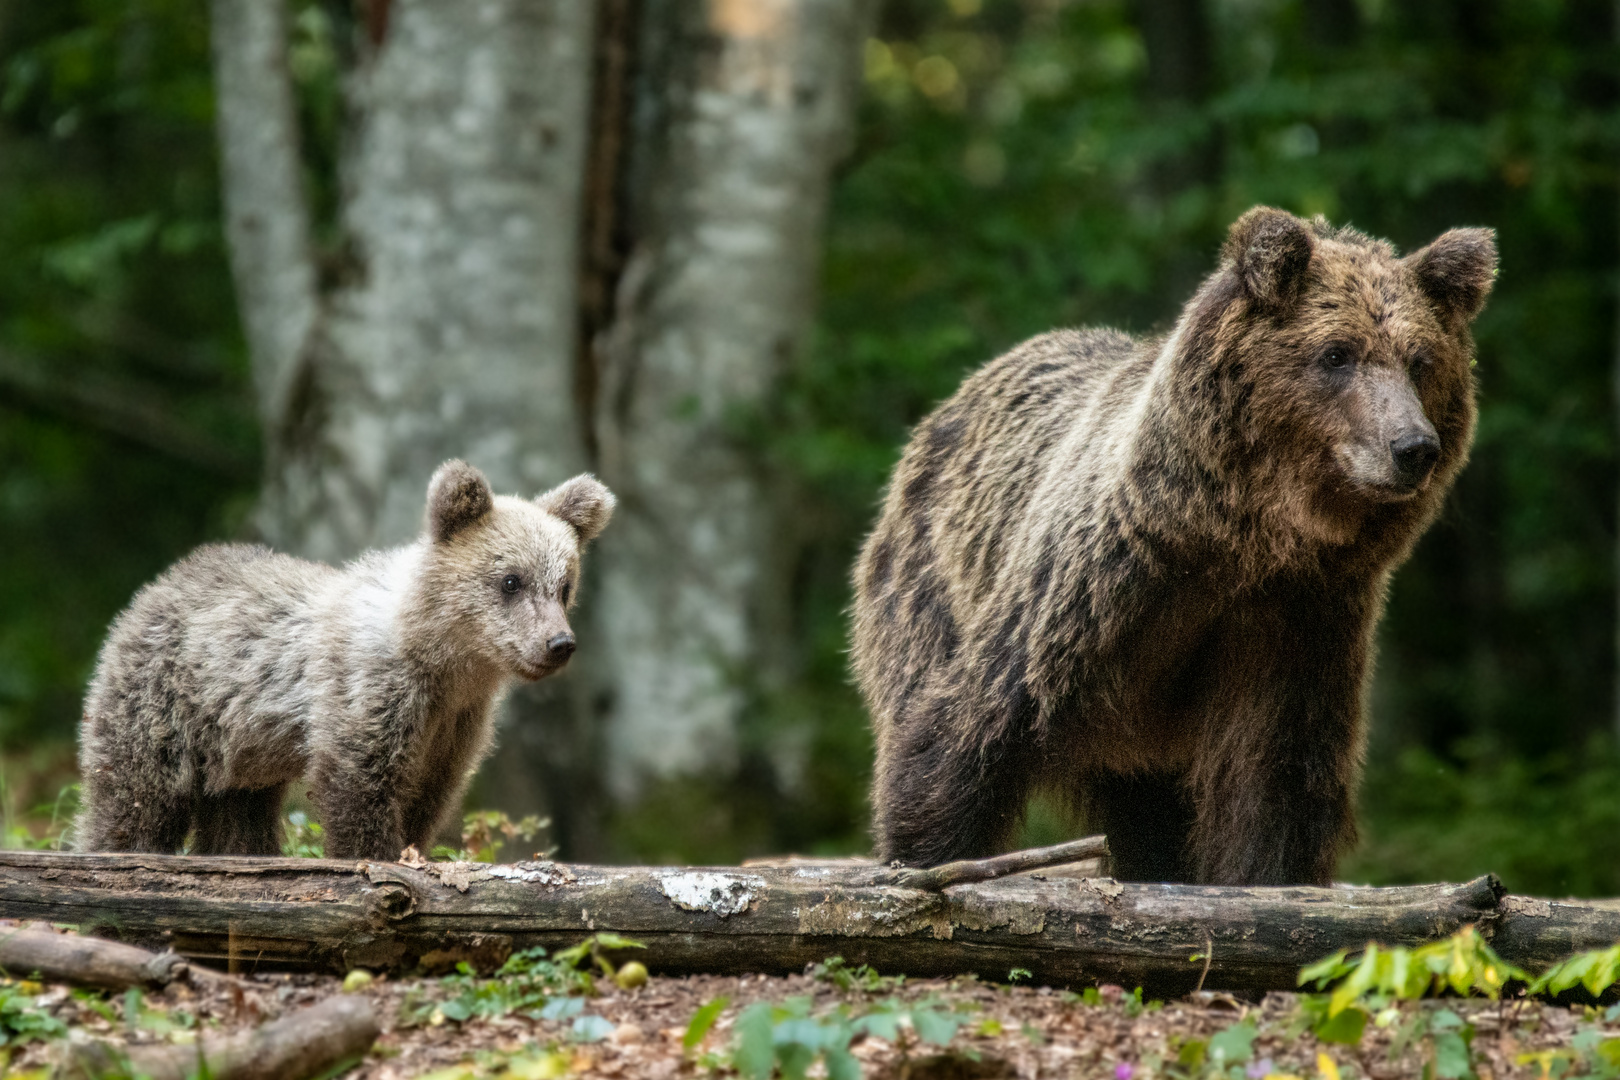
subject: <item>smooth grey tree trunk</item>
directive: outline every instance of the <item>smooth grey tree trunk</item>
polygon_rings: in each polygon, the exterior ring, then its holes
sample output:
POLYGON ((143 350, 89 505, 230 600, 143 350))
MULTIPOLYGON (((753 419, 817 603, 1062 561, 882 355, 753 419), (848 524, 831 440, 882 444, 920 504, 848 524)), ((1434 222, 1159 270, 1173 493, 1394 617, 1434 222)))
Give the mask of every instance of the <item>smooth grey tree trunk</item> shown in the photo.
MULTIPOLYGON (((591 6, 578 0, 399 0, 391 9, 386 39, 350 72, 347 93, 354 121, 345 155, 342 259, 293 372, 279 379, 287 386, 271 437, 273 467, 259 520, 264 535, 281 548, 335 561, 370 546, 400 543, 419 531, 426 481, 440 461, 459 455, 485 471, 497 491, 539 492, 585 466, 572 394, 580 201, 589 101, 591 6)), ((287 315, 253 316, 253 291, 242 288, 245 322, 292 323, 287 315)), ((279 6, 269 0, 217 0, 216 10, 279 6)), ((236 173, 229 136, 223 140, 228 183, 236 173)), ((222 92, 233 83, 231 67, 218 72, 222 92)), ((247 173, 264 167, 263 159, 240 165, 247 173)))
MULTIPOLYGON (((212 16, 221 155, 233 273, 257 381, 269 464, 256 526, 264 539, 283 550, 337 563, 368 547, 398 544, 419 532, 426 481, 439 462, 461 456, 484 470, 498 492, 536 493, 587 467, 573 391, 577 337, 577 264, 591 81, 592 5, 581 0, 396 0, 371 27, 380 38, 359 43, 344 88, 349 120, 342 152, 341 250, 317 273, 288 68, 286 0, 213 0, 212 16)), ((541 805, 540 778, 522 739, 507 730, 488 798, 522 813, 541 805)), ((515 695, 507 717, 526 727, 569 712, 567 676, 515 695)))
POLYGON ((233 270, 259 386, 269 465, 257 526, 275 547, 334 562, 417 533, 426 480, 439 461, 459 455, 486 471, 497 490, 534 492, 595 465, 622 501, 586 572, 587 629, 575 670, 518 699, 480 797, 515 814, 547 804, 569 855, 599 855, 603 771, 618 797, 633 800, 645 778, 734 769, 737 725, 754 689, 780 671, 783 602, 771 481, 740 426, 765 400, 810 323, 830 171, 850 137, 867 0, 602 0, 394 0, 379 40, 361 46, 344 88, 350 119, 342 154, 341 248, 316 264, 286 57, 286 0, 212 0, 220 132, 233 270), (617 35, 613 83, 592 110, 593 20, 601 13, 617 35), (581 237, 620 239, 624 257, 604 274, 594 247, 582 266, 581 237))
POLYGON ((757 694, 780 680, 786 597, 779 559, 783 508, 773 505, 773 480, 747 430, 810 326, 831 171, 850 139, 867 14, 865 0, 711 0, 707 5, 648 0, 643 9, 629 174, 631 245, 611 323, 596 343, 595 437, 603 477, 621 497, 620 511, 601 543, 598 670, 604 687, 609 787, 621 800, 635 797, 645 779, 735 769, 739 720, 757 694))

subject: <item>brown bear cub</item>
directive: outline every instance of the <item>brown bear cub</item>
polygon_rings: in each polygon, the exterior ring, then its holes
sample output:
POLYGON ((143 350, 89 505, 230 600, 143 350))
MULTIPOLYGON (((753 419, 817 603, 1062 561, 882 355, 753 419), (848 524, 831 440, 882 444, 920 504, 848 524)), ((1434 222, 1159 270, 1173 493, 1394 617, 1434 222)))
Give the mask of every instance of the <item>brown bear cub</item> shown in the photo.
POLYGON ((427 845, 444 816, 457 810, 467 777, 491 746, 493 704, 512 679, 537 680, 562 668, 576 647, 566 614, 577 588, 582 550, 606 525, 616 500, 590 475, 578 476, 534 500, 493 495, 483 474, 461 461, 440 466, 428 486, 425 536, 403 548, 366 554, 341 570, 235 543, 201 547, 140 591, 111 627, 88 692, 81 731, 80 765, 87 805, 78 822, 78 849, 174 853, 194 828, 194 853, 278 854, 281 846, 280 809, 287 784, 308 776, 325 827, 327 855, 393 861, 407 844, 427 845))
POLYGON ((1496 274, 1492 231, 1455 229, 1403 259, 1384 240, 1258 207, 1232 225, 1219 268, 1198 289, 1167 338, 1140 341, 1110 330, 1057 331, 1034 338, 981 369, 919 425, 892 477, 881 516, 855 567, 854 663, 876 730, 875 831, 881 858, 919 866, 989 854, 1009 841, 1032 791, 1070 799, 1109 840, 1119 878, 1229 884, 1329 883, 1338 853, 1355 840, 1354 797, 1363 751, 1365 690, 1387 581, 1434 516, 1468 454, 1475 417, 1471 327, 1496 274))

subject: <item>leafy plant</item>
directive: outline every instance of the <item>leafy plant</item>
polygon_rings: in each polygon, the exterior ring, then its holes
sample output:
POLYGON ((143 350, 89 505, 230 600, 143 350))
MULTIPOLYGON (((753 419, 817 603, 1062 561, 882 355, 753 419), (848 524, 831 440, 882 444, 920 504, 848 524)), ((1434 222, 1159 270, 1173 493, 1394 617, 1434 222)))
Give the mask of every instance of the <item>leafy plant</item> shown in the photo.
POLYGON ((683 1052, 690 1056, 702 1042, 729 1001, 729 997, 721 996, 713 999, 699 1008, 689 1022, 682 1040, 683 1052))
POLYGON ((311 819, 305 811, 295 811, 286 816, 282 854, 289 857, 324 858, 324 827, 311 819))
MULTIPOLYGON (((904 1048, 908 1040, 945 1047, 971 1015, 946 1008, 933 999, 909 1004, 891 997, 855 1014, 845 1004, 821 1015, 812 1014, 812 998, 800 995, 776 1004, 762 1002, 748 1007, 737 1018, 730 1063, 746 1080, 766 1080, 778 1072, 786 1080, 802 1080, 815 1062, 822 1061, 828 1080, 858 1080, 862 1071, 848 1048, 857 1034, 883 1038, 904 1048)), ((688 1029, 689 1039, 697 1026, 697 1015, 688 1029)), ((700 1033, 689 1047, 702 1040, 700 1033)))
POLYGON ((812 966, 809 973, 815 980, 829 983, 846 992, 879 993, 889 993, 900 988, 905 982, 905 976, 882 976, 867 963, 852 967, 840 956, 834 955, 812 966))
POLYGON ((614 967, 602 954, 607 949, 644 948, 642 944, 609 932, 592 935, 549 958, 543 946, 514 953, 491 978, 480 978, 466 962, 459 963, 455 973, 439 979, 439 986, 450 995, 435 1001, 410 997, 402 1008, 402 1021, 406 1026, 450 1020, 460 1023, 477 1017, 492 1018, 518 1013, 545 1020, 575 1019, 571 1035, 577 1041, 594 1041, 606 1035, 596 1022, 602 1018, 584 1015, 581 996, 595 994, 595 982, 586 961, 591 961, 608 979, 614 976, 614 967))
POLYGON ((66 833, 78 810, 80 799, 80 784, 72 783, 62 786, 53 802, 37 804, 25 817, 35 819, 46 819, 45 827, 37 834, 25 821, 17 820, 12 815, 4 771, 0 769, 0 847, 14 849, 61 850, 66 833))
POLYGON ((1620 983, 1620 942, 1609 948, 1578 953, 1552 966, 1530 985, 1531 994, 1548 993, 1557 994, 1571 989, 1578 985, 1583 987, 1594 997, 1599 997, 1608 989, 1620 983))
POLYGON ((1371 996, 1405 1001, 1448 990, 1464 997, 1475 992, 1496 1000, 1505 984, 1512 979, 1530 980, 1528 973, 1502 959, 1470 925, 1448 938, 1411 949, 1402 947, 1388 948, 1372 943, 1352 958, 1345 949, 1301 970, 1298 981, 1302 986, 1313 982, 1319 990, 1338 982, 1329 999, 1327 1015, 1332 1017, 1371 996))
POLYGON ((67 1034, 67 1027, 48 1011, 38 1005, 37 998, 42 988, 37 982, 8 980, 0 981, 0 1048, 63 1037, 67 1034))
POLYGON ((549 826, 551 819, 529 815, 515 822, 502 810, 483 810, 468 812, 463 819, 462 846, 459 850, 443 845, 435 846, 431 852, 432 858, 458 861, 497 862, 499 853, 508 841, 520 838, 527 843, 541 830, 549 826))

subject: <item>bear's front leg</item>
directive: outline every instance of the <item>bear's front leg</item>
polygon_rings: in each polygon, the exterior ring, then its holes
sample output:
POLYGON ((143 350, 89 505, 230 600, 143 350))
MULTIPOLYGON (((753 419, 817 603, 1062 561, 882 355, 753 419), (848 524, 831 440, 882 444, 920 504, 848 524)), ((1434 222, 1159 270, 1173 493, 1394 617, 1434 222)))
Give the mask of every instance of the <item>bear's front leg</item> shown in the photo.
MULTIPOLYGON (((986 739, 961 739, 959 728, 939 719, 948 707, 944 701, 936 700, 896 719, 880 741, 874 788, 875 830, 879 860, 926 867, 960 859, 985 857, 1002 851, 1022 818, 1032 779, 1027 750, 1010 732, 986 739)), ((975 731, 995 727, 987 722, 975 731)))
POLYGON ((1220 637, 1212 693, 1203 711, 1205 727, 1188 785, 1196 815, 1189 839, 1189 860, 1196 882, 1239 885, 1331 884, 1338 855, 1355 842, 1354 798, 1363 751, 1362 696, 1370 627, 1355 596, 1318 596, 1280 600, 1266 610, 1241 612, 1220 637))

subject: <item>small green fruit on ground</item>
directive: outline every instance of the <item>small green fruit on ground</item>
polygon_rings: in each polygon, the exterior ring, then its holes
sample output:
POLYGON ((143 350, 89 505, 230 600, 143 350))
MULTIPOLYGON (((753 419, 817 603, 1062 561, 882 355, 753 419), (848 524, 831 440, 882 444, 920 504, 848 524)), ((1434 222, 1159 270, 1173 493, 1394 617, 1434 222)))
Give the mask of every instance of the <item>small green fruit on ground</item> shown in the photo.
POLYGON ((632 960, 624 964, 619 968, 615 977, 615 981, 620 988, 627 990, 634 989, 645 985, 649 977, 648 969, 641 962, 632 960))

